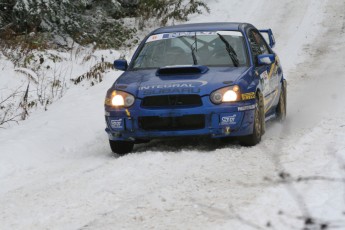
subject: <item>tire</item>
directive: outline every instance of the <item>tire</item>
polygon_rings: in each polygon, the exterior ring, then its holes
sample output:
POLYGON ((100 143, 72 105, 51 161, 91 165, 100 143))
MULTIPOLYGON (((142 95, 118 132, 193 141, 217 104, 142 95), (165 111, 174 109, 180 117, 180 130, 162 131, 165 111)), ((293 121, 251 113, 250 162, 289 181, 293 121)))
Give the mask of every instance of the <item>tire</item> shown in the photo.
POLYGON ((121 156, 122 156, 129 153, 133 150, 134 144, 133 142, 125 141, 115 141, 109 140, 110 147, 113 153, 117 154, 121 156))
POLYGON ((287 96, 286 89, 286 82, 285 79, 282 85, 282 89, 280 94, 279 101, 277 106, 276 111, 277 120, 281 122, 283 122, 286 118, 286 94, 287 96))
POLYGON ((256 106, 254 114, 254 124, 253 133, 250 135, 242 137, 239 138, 239 141, 240 145, 245 146, 254 146, 260 142, 261 138, 264 133, 265 125, 265 118, 264 111, 263 98, 261 94, 258 94, 256 98, 256 106))

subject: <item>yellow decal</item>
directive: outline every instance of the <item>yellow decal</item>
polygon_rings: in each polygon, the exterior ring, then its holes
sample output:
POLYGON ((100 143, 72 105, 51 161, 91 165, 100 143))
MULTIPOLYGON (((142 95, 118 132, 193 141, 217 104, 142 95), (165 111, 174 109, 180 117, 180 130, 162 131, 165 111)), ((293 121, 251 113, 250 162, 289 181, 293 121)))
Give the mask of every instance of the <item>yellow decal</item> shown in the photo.
POLYGON ((269 80, 272 76, 274 71, 276 73, 278 68, 277 67, 276 63, 280 61, 279 60, 277 56, 276 57, 275 62, 273 63, 270 69, 270 71, 268 75, 269 80))
POLYGON ((127 110, 129 109, 126 109, 126 113, 129 118, 131 115, 129 111, 127 110))
POLYGON ((106 104, 104 105, 112 106, 111 101, 111 99, 110 98, 106 98, 104 103, 106 104))
POLYGON ((249 92, 251 93, 242 94, 242 100, 246 100, 255 99, 255 92, 249 92))
POLYGON ((278 96, 278 90, 275 90, 273 96, 269 96, 271 97, 268 99, 264 99, 265 109, 265 113, 269 112, 267 111, 272 107, 274 100, 272 99, 276 98, 277 94, 278 96))

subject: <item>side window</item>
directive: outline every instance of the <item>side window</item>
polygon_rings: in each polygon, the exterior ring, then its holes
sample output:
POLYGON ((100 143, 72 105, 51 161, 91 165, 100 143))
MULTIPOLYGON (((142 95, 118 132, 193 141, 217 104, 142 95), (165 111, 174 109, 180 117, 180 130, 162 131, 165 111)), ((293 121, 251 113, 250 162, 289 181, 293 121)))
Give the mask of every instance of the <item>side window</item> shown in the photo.
POLYGON ((259 32, 252 30, 251 30, 248 35, 251 48, 252 53, 255 59, 255 62, 257 62, 256 58, 258 54, 259 55, 264 54, 268 54, 270 53, 265 42, 262 37, 263 36, 260 36, 259 32))

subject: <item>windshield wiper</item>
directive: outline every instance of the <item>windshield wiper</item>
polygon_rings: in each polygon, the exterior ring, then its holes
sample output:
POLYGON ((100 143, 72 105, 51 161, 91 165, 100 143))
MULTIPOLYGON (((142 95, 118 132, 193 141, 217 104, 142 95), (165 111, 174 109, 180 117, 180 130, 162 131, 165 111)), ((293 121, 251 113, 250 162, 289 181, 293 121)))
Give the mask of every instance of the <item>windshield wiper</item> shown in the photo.
POLYGON ((192 44, 190 48, 191 48, 192 55, 193 59, 193 64, 195 65, 199 64, 197 62, 197 59, 195 53, 196 48, 194 47, 193 49, 193 45, 195 44, 192 44))
POLYGON ((237 55, 235 51, 231 45, 229 43, 221 34, 217 33, 217 34, 224 44, 225 44, 226 48, 227 51, 235 67, 238 67, 239 65, 239 61, 237 55))
MULTIPOLYGON (((196 33, 195 36, 195 40, 194 42, 190 47, 193 60, 193 64, 195 65, 199 64, 197 62, 197 58, 195 52, 196 50, 197 52, 197 42, 196 33), (194 46, 196 47, 193 47, 194 46)), ((177 38, 182 40, 184 43, 187 43, 184 38, 188 37, 188 38, 191 36, 181 36, 177 37, 177 38)))
POLYGON ((193 61, 194 65, 195 65, 199 64, 197 63, 197 59, 195 54, 195 50, 196 52, 198 47, 196 46, 198 45, 197 40, 196 31, 194 37, 194 42, 191 46, 192 55, 193 57, 193 61), (192 47, 195 46, 194 48, 192 47))

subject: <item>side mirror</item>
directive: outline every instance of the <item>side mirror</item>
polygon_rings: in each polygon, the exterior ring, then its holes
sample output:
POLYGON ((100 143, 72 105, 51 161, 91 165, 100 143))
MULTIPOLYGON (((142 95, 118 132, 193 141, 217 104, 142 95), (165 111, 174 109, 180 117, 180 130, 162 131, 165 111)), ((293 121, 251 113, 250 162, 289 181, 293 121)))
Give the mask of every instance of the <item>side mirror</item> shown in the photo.
POLYGON ((128 65, 127 60, 123 59, 117 59, 119 60, 115 60, 114 63, 114 68, 118 70, 126 71, 128 67, 128 65))
POLYGON ((269 65, 274 63, 275 61, 275 54, 261 54, 263 55, 259 55, 257 56, 258 60, 258 64, 261 65, 269 65))
POLYGON ((271 29, 266 29, 264 30, 259 30, 259 31, 264 37, 267 42, 271 48, 274 48, 275 44, 275 39, 273 33, 271 29))

